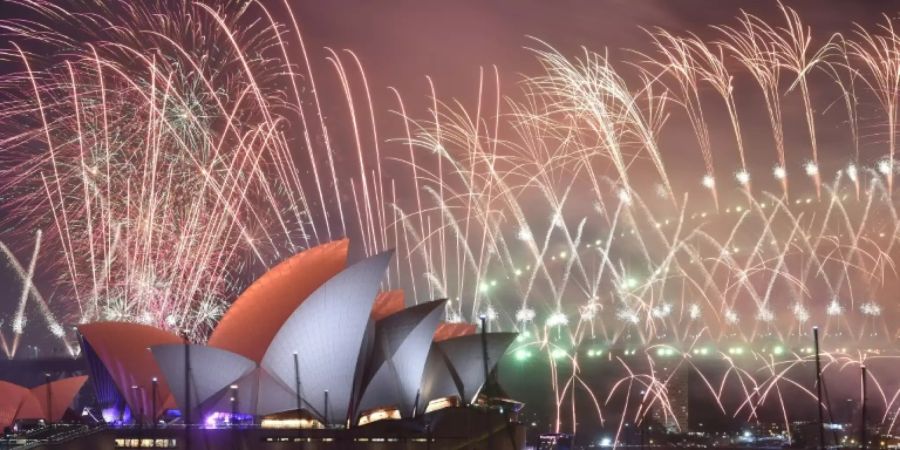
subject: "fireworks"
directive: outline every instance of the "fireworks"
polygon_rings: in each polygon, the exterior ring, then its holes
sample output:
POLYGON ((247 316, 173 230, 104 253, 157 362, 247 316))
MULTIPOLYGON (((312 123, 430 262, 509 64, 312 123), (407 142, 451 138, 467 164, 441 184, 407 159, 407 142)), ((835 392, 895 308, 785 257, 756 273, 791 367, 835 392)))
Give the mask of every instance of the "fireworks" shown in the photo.
MULTIPOLYGON (((2 250, 23 283, 19 303, 0 328, 6 355, 14 354, 19 334, 38 323, 64 341, 68 324, 105 319, 148 323, 202 339, 250 273, 301 248, 345 234, 353 237, 367 255, 392 246, 400 251, 385 287, 405 288, 413 299, 448 298, 449 321, 472 321, 484 313, 492 328, 516 328, 525 336, 514 353, 521 361, 544 352, 552 365, 558 429, 576 390, 586 390, 602 421, 604 407, 583 378, 577 363, 582 350, 639 358, 636 348, 661 358, 720 357, 732 367, 720 381, 704 380, 724 413, 724 385, 739 382, 744 399, 727 414, 754 416, 760 404, 784 404, 781 387, 794 383, 787 371, 808 361, 810 352, 787 350, 806 345, 810 325, 822 324, 822 337, 856 349, 895 344, 893 293, 899 283, 894 262, 899 226, 893 192, 900 39, 889 20, 872 32, 860 26, 852 36, 818 37, 787 7, 780 26, 744 13, 734 26, 713 27, 717 40, 650 30, 653 50, 619 66, 605 53, 562 54, 540 41, 532 45, 543 70, 516 82, 525 92, 506 92, 499 70, 480 78, 476 105, 441 101, 433 84, 428 117, 409 117, 400 90, 392 90, 405 136, 384 143, 362 61, 351 52, 330 52, 324 64, 338 83, 346 115, 324 120, 314 69, 291 11, 274 16, 262 3, 216 5, 176 1, 180 14, 156 14, 163 3, 133 6, 123 0, 97 14, 77 1, 68 8, 21 2, 48 22, 60 17, 82 29, 77 34, 13 20, 5 24, 17 43, 5 56, 23 68, 0 79, 4 105, 1 185, 15 240, 35 245, 2 250), (826 108, 844 133, 834 144, 819 138, 826 108), (742 117, 757 117, 769 127, 764 136, 751 135, 742 117), (53 273, 48 303, 31 280, 53 273), (829 108, 809 93, 813 85, 839 99, 829 108), (686 122, 692 142, 672 136, 673 120, 686 122), (751 375, 734 361, 752 357, 765 369, 751 375), (59 56, 39 59, 28 45, 51 46, 59 56), (29 319, 25 305, 34 305, 43 320, 29 319), (736 78, 753 84, 753 89, 735 89, 736 78), (260 18, 249 27, 236 25, 246 17, 260 18), (724 131, 712 127, 717 115, 725 121, 724 131), (337 129, 348 138, 333 146, 337 129)), ((645 400, 671 414, 665 378, 654 372, 640 373, 618 358, 628 375, 607 394, 631 396, 632 385, 643 390, 639 414, 646 414, 645 400)), ((828 356, 840 367, 863 363, 868 354, 828 356)), ((895 402, 885 393, 885 419, 895 402)))
POLYGON ((787 173, 785 168, 781 166, 775 166, 773 169, 773 176, 778 180, 783 180, 787 177, 787 173))
MULTIPOLYGON (((859 310, 859 295, 880 295, 880 286, 895 281, 884 269, 892 265, 897 226, 890 191, 878 172, 879 159, 864 169, 856 163, 827 175, 815 161, 789 155, 773 169, 777 188, 770 192, 764 179, 751 188, 751 168, 734 168, 736 182, 729 193, 708 174, 701 175, 704 188, 721 192, 712 206, 704 199, 668 195, 667 177, 660 175, 657 183, 630 184, 614 161, 647 156, 653 171, 665 166, 667 146, 655 118, 664 111, 678 112, 677 106, 659 110, 671 93, 665 89, 666 72, 627 93, 602 90, 623 88, 621 79, 600 55, 587 55, 581 67, 543 49, 537 53, 549 75, 529 79, 528 91, 550 109, 529 110, 527 105, 516 106, 514 115, 496 111, 497 118, 511 121, 520 135, 539 140, 513 144, 473 124, 456 122, 472 114, 459 110, 445 110, 439 120, 418 123, 420 132, 409 140, 417 145, 444 149, 435 161, 420 157, 419 173, 433 174, 420 180, 415 189, 437 192, 436 185, 451 186, 452 196, 434 197, 434 204, 417 211, 404 209, 403 230, 414 230, 419 224, 430 223, 433 228, 416 231, 414 235, 434 237, 422 245, 432 250, 408 254, 411 258, 422 257, 433 276, 425 288, 443 296, 461 296, 465 301, 455 304, 461 316, 473 317, 486 300, 495 306, 499 296, 512 293, 552 327, 560 314, 581 317, 601 338, 614 342, 629 333, 645 346, 663 335, 687 343, 697 338, 718 340, 731 335, 750 342, 770 333, 785 341, 802 336, 803 324, 833 316, 836 309, 818 297, 846 299, 846 315, 859 310), (813 195, 788 197, 784 189, 789 179, 788 163, 795 162, 812 181, 813 195), (600 97, 598 105, 566 104, 582 95, 570 90, 585 89, 600 97), (554 214, 544 222, 525 212, 541 203, 554 214), (616 110, 624 97, 646 109, 616 110), (592 212, 577 208, 587 197, 601 206, 592 212), (457 261, 457 281, 449 279, 446 260, 457 261), (581 147, 589 138, 608 143, 585 152, 581 147), (542 159, 544 146, 554 146, 561 157, 542 159), (619 120, 619 132, 613 136, 599 125, 607 126, 619 120), (489 288, 485 280, 502 280, 502 289, 489 288), (452 171, 440 172, 427 165, 441 163, 452 171), (602 162, 611 160, 612 174, 604 170, 602 162), (583 314, 604 309, 618 314, 583 314), (854 195, 866 180, 864 196, 854 195), (701 328, 689 322, 703 318, 701 328)), ((860 338, 865 334, 852 321, 832 324, 825 332, 860 338)), ((500 319, 512 325, 530 322, 514 309, 500 310, 500 319)), ((873 324, 885 340, 894 338, 882 322, 873 324)))
MULTIPOLYGON (((30 240, 29 230, 40 229, 46 232, 37 272, 52 275, 58 313, 70 324, 98 320, 130 320, 155 325, 201 339, 240 287, 243 269, 268 265, 305 246, 331 229, 323 221, 312 227, 308 197, 323 186, 298 177, 299 159, 284 131, 286 122, 305 124, 295 111, 300 105, 300 89, 290 59, 267 56, 284 45, 278 23, 261 21, 235 27, 251 9, 265 18, 267 12, 259 5, 220 4, 215 7, 186 1, 148 2, 138 7, 128 2, 110 2, 101 6, 74 1, 64 6, 27 2, 15 6, 30 9, 41 21, 8 20, 3 27, 14 32, 13 50, 4 56, 23 69, 2 77, 4 145, 0 186, 5 194, 3 206, 20 236, 3 240, 30 240), (39 57, 27 49, 35 45, 54 57, 39 57)), ((21 335, 25 316, 24 296, 11 331, 21 335)), ((33 271, 23 274, 26 294, 33 271)), ((51 323, 54 336, 66 334, 51 323)))
POLYGON ((535 310, 524 308, 516 312, 516 320, 520 322, 530 322, 534 320, 536 316, 535 310))
MULTIPOLYGON (((566 430, 575 431, 575 391, 593 395, 577 361, 579 354, 598 343, 632 357, 635 347, 647 349, 647 356, 669 357, 717 347, 736 365, 720 381, 705 380, 712 387, 739 381, 747 399, 727 414, 754 416, 761 405, 780 404, 785 424, 790 417, 781 391, 793 382, 783 365, 798 366, 807 362, 811 352, 801 352, 793 359, 786 348, 807 348, 811 325, 820 324, 824 342, 839 342, 842 349, 893 346, 898 336, 884 319, 896 310, 882 307, 900 281, 893 272, 898 223, 892 188, 896 89, 887 82, 898 53, 886 50, 900 42, 890 23, 869 34, 861 27, 854 38, 817 39, 794 11, 783 7, 783 27, 745 13, 735 26, 715 27, 721 38, 706 43, 693 35, 676 36, 662 29, 650 32, 657 54, 640 54, 643 61, 615 66, 606 54, 588 52, 567 58, 541 41, 534 52, 545 71, 523 80, 525 102, 511 93, 505 104, 484 99, 472 110, 459 103, 442 105, 433 117, 418 121, 408 141, 420 148, 414 190, 445 193, 415 205, 401 202, 403 228, 418 236, 432 236, 408 257, 419 258, 435 274, 422 289, 465 299, 455 305, 460 316, 472 317, 486 305, 515 298, 515 308, 498 308, 498 323, 529 332, 530 339, 521 348, 543 347, 551 360, 573 360, 567 369, 551 361, 558 426, 566 415, 566 430), (831 90, 846 103, 840 123, 844 141, 823 143, 819 138, 822 106, 810 94, 811 87, 831 90), (683 117, 696 138, 696 168, 685 169, 685 139, 671 136, 666 122, 683 117), (740 117, 762 117, 772 131, 770 136, 744 136, 740 117), (711 117, 718 115, 731 120, 731 134, 710 129, 711 117), (892 137, 861 143, 860 126, 892 137), (757 85, 755 92, 733 88, 740 77, 757 85), (501 280, 500 289, 478 289, 479 280, 501 280), (803 129, 801 144, 785 137, 785 130, 803 129), (769 362, 774 347, 789 363, 769 362), (866 104, 879 104, 883 113, 859 110, 866 104), (757 342, 778 342, 760 351, 757 342), (754 369, 741 368, 751 358, 754 369), (665 344, 660 353, 648 350, 665 344)), ((664 380, 620 360, 629 377, 621 380, 648 390, 665 411, 669 402, 664 380)), ((856 357, 834 356, 845 367, 865 361, 865 352, 856 357)), ((727 403, 721 388, 709 388, 724 414, 727 403)), ((885 420, 893 402, 884 397, 885 420)))

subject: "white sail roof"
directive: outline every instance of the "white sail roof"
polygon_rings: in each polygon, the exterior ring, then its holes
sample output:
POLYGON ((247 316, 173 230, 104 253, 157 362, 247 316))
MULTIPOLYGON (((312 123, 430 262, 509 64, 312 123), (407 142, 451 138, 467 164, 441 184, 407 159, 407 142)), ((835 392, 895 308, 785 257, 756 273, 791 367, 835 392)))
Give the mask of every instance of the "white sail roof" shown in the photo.
POLYGON ((348 417, 353 397, 355 375, 373 303, 393 252, 389 251, 371 257, 354 264, 330 279, 306 299, 289 317, 273 339, 262 360, 262 367, 289 386, 294 386, 296 382, 294 356, 296 352, 299 365, 299 382, 303 399, 310 410, 322 416, 328 411, 324 420, 329 423, 344 423, 348 417))
POLYGON ((396 406, 404 417, 410 416, 415 408, 415 403, 432 339, 441 317, 445 301, 441 300, 421 304, 395 313, 376 323, 373 350, 366 374, 365 386, 357 413, 377 407, 386 406, 396 406))
POLYGON ((215 396, 220 394, 242 377, 252 372, 257 367, 254 362, 238 354, 217 348, 200 345, 167 344, 150 347, 153 355, 163 374, 180 410, 184 413, 189 405, 191 409, 191 421, 196 422, 203 414, 201 406, 215 396), (190 369, 190 401, 186 398, 185 353, 189 346, 190 369))
MULTIPOLYGON (((465 402, 472 402, 485 383, 484 360, 481 334, 473 334, 450 339, 432 344, 421 383, 422 391, 420 407, 437 398, 458 395, 465 402)), ((488 371, 492 370, 518 334, 515 333, 487 333, 485 337, 488 357, 488 371)))

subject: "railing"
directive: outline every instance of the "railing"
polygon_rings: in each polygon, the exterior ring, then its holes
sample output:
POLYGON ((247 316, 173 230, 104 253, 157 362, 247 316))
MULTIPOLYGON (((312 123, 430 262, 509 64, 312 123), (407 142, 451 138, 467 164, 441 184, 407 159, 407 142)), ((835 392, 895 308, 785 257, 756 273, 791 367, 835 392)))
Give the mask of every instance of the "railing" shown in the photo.
POLYGON ((27 433, 23 436, 13 437, 4 440, 0 440, 0 449, 12 449, 12 448, 24 450, 32 449, 45 444, 51 443, 55 444, 59 443, 63 443, 99 432, 107 428, 103 425, 98 426, 78 425, 67 425, 57 424, 27 433))

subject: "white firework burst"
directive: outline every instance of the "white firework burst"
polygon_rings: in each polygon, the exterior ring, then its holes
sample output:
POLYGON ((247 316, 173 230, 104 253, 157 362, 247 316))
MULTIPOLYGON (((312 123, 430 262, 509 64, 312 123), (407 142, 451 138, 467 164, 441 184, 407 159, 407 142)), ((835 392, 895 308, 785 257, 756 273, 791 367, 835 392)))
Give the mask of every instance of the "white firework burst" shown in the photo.
POLYGON ((696 320, 702 317, 702 310, 700 306, 696 304, 691 304, 689 308, 688 312, 690 319, 695 320, 696 320))
POLYGON ((533 235, 531 231, 527 226, 524 226, 519 229, 517 233, 517 237, 520 241, 524 241, 528 242, 533 240, 533 235))
POLYGON ((842 315, 844 311, 844 307, 839 303, 837 299, 833 299, 829 304, 826 310, 826 314, 830 316, 837 316, 842 315))
POLYGON ((846 172, 851 181, 856 182, 858 179, 858 170, 855 164, 852 163, 847 166, 846 172))
POLYGON ((809 176, 815 176, 819 174, 819 170, 818 166, 814 162, 810 161, 804 165, 804 169, 805 173, 809 176))
POLYGON ((792 311, 795 317, 798 321, 802 323, 806 322, 810 319, 810 315, 808 310, 802 303, 797 303, 793 306, 792 311))
POLYGON ((624 309, 617 312, 617 318, 625 322, 633 324, 637 324, 640 320, 638 315, 635 311, 628 309, 624 309))
POLYGON ((730 324, 736 324, 739 322, 739 318, 737 314, 734 310, 728 309, 724 314, 726 322, 730 324))
POLYGON ((566 326, 569 322, 568 317, 563 313, 558 311, 553 313, 548 317, 545 324, 549 327, 566 326))
POLYGON ((656 306, 651 309, 651 313, 653 317, 658 318, 663 318, 668 317, 671 313, 673 309, 672 305, 668 303, 663 303, 662 305, 656 306))
POLYGON ((536 312, 530 308, 524 307, 516 312, 515 318, 517 322, 532 322, 536 316, 536 312))
POLYGON ((781 180, 785 179, 787 175, 786 169, 782 166, 778 165, 773 168, 773 175, 776 179, 781 180))
POLYGON ((618 198, 622 204, 626 205, 630 205, 632 202, 632 196, 630 192, 626 189, 620 189, 618 192, 618 198))
POLYGON ((488 306, 486 309, 484 314, 487 320, 492 322, 497 320, 499 316, 497 310, 492 306, 488 306))
POLYGON ((862 314, 875 317, 880 316, 882 311, 881 306, 877 303, 873 301, 864 303, 860 306, 860 310, 862 314))

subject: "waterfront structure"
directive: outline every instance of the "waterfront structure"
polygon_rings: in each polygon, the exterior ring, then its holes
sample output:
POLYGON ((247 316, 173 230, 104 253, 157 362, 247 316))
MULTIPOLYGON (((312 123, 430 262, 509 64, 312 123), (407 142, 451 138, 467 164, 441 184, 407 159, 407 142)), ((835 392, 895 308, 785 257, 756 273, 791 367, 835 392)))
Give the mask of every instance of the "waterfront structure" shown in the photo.
POLYGON ((12 383, 0 380, 0 430, 8 428, 18 421, 25 420, 42 420, 46 422, 56 422, 60 421, 73 400, 87 380, 87 376, 69 377, 51 381, 47 375, 47 382, 31 389, 12 383))
POLYGON ((475 325, 442 323, 445 300, 434 300, 406 308, 402 291, 378 292, 393 252, 380 253, 347 266, 348 240, 340 240, 306 250, 282 262, 252 283, 225 314, 205 345, 191 344, 175 334, 147 325, 113 322, 90 323, 79 326, 84 354, 89 363, 97 396, 108 422, 155 423, 169 411, 177 410, 188 423, 214 426, 220 417, 226 424, 240 420, 262 424, 312 428, 350 428, 387 419, 413 419, 442 406, 474 404, 487 377, 516 335, 512 333, 476 333, 475 325), (291 412, 287 420, 276 420, 291 412))

